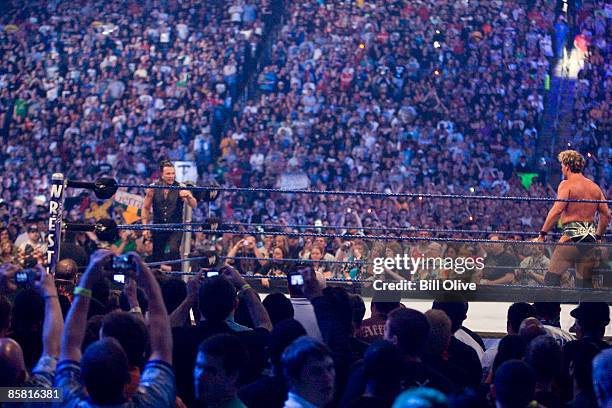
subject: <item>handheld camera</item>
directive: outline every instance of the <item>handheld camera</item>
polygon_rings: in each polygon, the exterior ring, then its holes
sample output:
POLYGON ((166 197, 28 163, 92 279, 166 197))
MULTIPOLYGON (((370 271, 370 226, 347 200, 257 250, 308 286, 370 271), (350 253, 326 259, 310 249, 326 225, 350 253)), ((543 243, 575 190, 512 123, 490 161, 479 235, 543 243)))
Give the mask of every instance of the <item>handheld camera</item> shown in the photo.
POLYGON ((121 255, 119 256, 113 256, 111 264, 111 269, 113 276, 113 282, 121 284, 125 284, 125 279, 127 274, 128 277, 132 275, 134 268, 132 260, 129 255, 121 255))
POLYGON ((15 273, 15 283, 20 287, 29 287, 33 284, 37 277, 38 273, 35 269, 28 268, 22 270, 15 273))

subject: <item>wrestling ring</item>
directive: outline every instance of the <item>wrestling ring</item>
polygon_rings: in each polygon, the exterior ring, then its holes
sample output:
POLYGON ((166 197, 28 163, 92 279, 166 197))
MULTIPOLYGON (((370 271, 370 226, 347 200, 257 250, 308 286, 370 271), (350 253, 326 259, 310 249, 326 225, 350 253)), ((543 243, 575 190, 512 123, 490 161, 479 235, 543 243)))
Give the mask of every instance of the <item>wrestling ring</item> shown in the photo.
MULTIPOLYGON (((343 253, 333 259, 312 259, 309 255, 303 259, 255 255, 244 251, 224 256, 213 249, 203 254, 193 254, 187 249, 180 258, 148 262, 150 267, 181 265, 182 271, 160 270, 160 274, 185 277, 199 275, 201 270, 215 269, 226 263, 233 264, 259 293, 287 292, 287 271, 296 265, 309 265, 326 277, 327 284, 343 286, 350 292, 381 299, 421 299, 426 300, 442 298, 489 302, 544 301, 575 303, 582 301, 597 301, 612 302, 612 243, 538 242, 532 239, 539 233, 531 231, 417 228, 351 225, 322 225, 226 222, 210 215, 210 203, 228 194, 290 194, 327 195, 381 199, 401 198, 418 202, 440 199, 489 201, 606 203, 612 205, 612 200, 565 200, 543 197, 521 197, 449 194, 298 190, 209 186, 169 186, 122 183, 107 177, 92 182, 68 180, 61 174, 53 174, 50 191, 47 272, 54 273, 61 249, 62 231, 94 231, 98 236, 115 235, 120 230, 182 232, 186 242, 191 240, 191 234, 200 233, 219 242, 257 236, 294 238, 301 242, 313 242, 318 239, 335 241, 340 247, 348 242, 343 253), (112 223, 75 224, 63 221, 64 193, 68 187, 92 190, 99 199, 110 199, 120 189, 148 189, 189 190, 198 194, 198 201, 208 203, 208 217, 202 222, 191 222, 190 216, 183 223, 138 225, 134 224, 119 225, 112 223), (576 287, 576 270, 580 265, 566 271, 561 286, 547 286, 539 280, 548 270, 543 259, 558 246, 572 246, 593 255, 593 265, 590 271, 593 283, 592 287, 576 287), (398 265, 407 258, 423 260, 423 267, 428 259, 451 259, 450 264, 440 264, 412 270, 398 265), (481 270, 471 273, 457 272, 457 260, 462 257, 471 260, 482 258, 481 270), (286 269, 284 273, 262 275, 254 273, 262 266, 269 263, 286 269), (446 286, 423 285, 418 281, 457 281, 446 286), (503 263, 501 254, 512 254, 518 263, 503 263), (398 260, 390 269, 383 259, 398 260), (381 290, 376 280, 391 284, 381 290), (511 278, 513 282, 495 282, 511 278), (475 289, 467 289, 472 282, 475 289)), ((558 237, 560 233, 550 233, 550 237, 558 237)))

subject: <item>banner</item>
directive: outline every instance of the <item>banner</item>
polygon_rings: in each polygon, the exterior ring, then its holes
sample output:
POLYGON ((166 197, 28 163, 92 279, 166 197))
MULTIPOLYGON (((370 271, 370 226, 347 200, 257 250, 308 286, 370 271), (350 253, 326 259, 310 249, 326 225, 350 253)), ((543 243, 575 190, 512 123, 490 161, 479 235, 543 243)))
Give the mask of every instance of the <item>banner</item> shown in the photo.
POLYGON ((185 183, 189 182, 195 184, 198 179, 198 175, 196 163, 192 161, 173 161, 176 171, 176 180, 180 183, 185 183))
POLYGON ((539 176, 539 174, 537 173, 517 173, 517 174, 520 179, 522 184, 526 190, 530 190, 529 189, 533 182, 533 179, 539 176))
POLYGON ((308 189, 310 186, 310 181, 306 173, 285 173, 280 176, 278 183, 279 188, 284 190, 287 189, 308 189))
POLYGON ((115 211, 118 213, 122 213, 123 220, 128 224, 133 224, 141 219, 141 212, 144 202, 144 196, 130 193, 120 190, 113 196, 115 211))

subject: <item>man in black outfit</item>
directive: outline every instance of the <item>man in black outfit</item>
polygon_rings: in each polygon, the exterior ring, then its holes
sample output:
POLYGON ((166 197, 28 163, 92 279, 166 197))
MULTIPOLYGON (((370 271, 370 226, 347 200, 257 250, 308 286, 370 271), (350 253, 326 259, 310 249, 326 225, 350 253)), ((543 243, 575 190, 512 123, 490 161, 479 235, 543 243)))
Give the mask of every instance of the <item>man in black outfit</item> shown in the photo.
MULTIPOLYGON (((151 188, 146 190, 146 195, 144 200, 142 214, 142 222, 144 226, 150 222, 151 206, 153 211, 153 222, 157 224, 178 223, 182 223, 183 207, 183 201, 192 208, 196 207, 197 201, 189 190, 165 189, 151 188)), ((153 256, 157 261, 161 261, 180 258, 180 246, 183 232, 159 231, 152 232, 147 230, 144 234, 146 240, 152 236, 153 246, 153 256), (168 247, 168 252, 166 255, 166 247, 168 247)), ((160 180, 152 184, 158 186, 184 186, 176 181, 176 174, 174 166, 171 161, 163 160, 160 164, 160 180)))
MULTIPOLYGON (((486 250, 487 254, 486 259, 485 257, 483 276, 479 284, 511 284, 514 280, 514 268, 519 266, 518 258, 508 251, 503 243, 496 244, 492 243, 487 246, 486 250)), ((489 235, 489 240, 494 241, 500 240, 500 236, 495 234, 489 235)))

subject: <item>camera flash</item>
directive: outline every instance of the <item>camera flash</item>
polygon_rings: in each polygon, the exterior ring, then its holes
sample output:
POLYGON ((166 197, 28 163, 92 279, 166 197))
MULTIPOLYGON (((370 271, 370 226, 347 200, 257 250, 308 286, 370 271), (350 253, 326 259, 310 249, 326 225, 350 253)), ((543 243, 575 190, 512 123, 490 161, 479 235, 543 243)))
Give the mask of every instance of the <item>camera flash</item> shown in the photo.
POLYGON ((364 43, 360 43, 359 46, 360 49, 364 49, 365 48, 365 44, 364 43))

